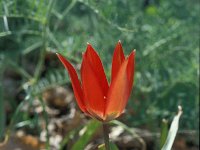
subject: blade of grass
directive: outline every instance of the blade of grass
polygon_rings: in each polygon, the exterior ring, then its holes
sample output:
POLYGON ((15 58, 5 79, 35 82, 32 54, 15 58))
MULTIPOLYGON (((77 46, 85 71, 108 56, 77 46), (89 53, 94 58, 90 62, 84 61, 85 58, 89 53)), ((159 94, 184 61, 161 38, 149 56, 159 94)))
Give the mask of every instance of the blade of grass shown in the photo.
POLYGON ((92 120, 81 130, 85 130, 85 132, 83 134, 76 142, 72 147, 71 150, 83 150, 86 145, 92 137, 93 135, 97 130, 100 126, 101 124, 98 122, 94 120, 92 120))
POLYGON ((42 42, 41 41, 36 43, 35 43, 32 45, 28 47, 24 50, 23 50, 22 54, 25 55, 38 48, 42 46, 42 42))
POLYGON ((48 29, 47 32, 49 39, 54 43, 58 50, 59 49, 63 49, 62 45, 58 42, 53 33, 48 29))
POLYGON ((25 69, 24 71, 24 68, 20 66, 11 60, 9 59, 7 59, 8 64, 10 64, 10 65, 13 69, 14 70, 21 75, 26 78, 29 79, 32 77, 25 69))
POLYGON ((161 150, 171 150, 172 146, 176 136, 178 129, 179 121, 180 117, 182 114, 182 107, 180 106, 178 106, 178 113, 174 118, 171 124, 170 130, 169 130, 167 138, 165 143, 161 150))
MULTIPOLYGON (((110 149, 113 150, 119 150, 115 144, 111 142, 110 143, 110 149)), ((105 148, 105 144, 102 144, 98 146, 98 150, 107 150, 105 148)))
POLYGON ((164 119, 163 118, 161 126, 161 130, 160 143, 160 147, 161 149, 164 144, 167 138, 168 130, 168 121, 164 119))
POLYGON ((8 17, 4 16, 3 15, 4 27, 7 32, 9 31, 9 27, 7 18, 8 17))
POLYGON ((60 146, 59 150, 63 150, 65 145, 66 145, 71 138, 73 138, 77 131, 77 129, 73 129, 75 130, 70 131, 64 138, 60 144, 60 146))

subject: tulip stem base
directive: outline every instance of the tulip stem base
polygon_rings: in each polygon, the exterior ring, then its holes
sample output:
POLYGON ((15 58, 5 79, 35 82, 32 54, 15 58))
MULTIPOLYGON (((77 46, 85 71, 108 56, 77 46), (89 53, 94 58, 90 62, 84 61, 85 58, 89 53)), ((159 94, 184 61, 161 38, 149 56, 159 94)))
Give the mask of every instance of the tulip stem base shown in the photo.
POLYGON ((110 150, 109 136, 109 132, 108 127, 109 127, 107 123, 102 123, 103 129, 103 133, 105 146, 106 150, 110 150))

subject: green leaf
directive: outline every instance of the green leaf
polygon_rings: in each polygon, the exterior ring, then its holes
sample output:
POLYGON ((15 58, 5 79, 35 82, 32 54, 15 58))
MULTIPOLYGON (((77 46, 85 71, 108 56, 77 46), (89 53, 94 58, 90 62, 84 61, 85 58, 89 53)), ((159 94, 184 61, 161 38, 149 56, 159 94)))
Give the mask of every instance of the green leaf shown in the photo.
MULTIPOLYGON (((117 146, 113 143, 110 142, 110 149, 113 150, 119 150, 117 146)), ((102 144, 98 146, 98 150, 107 150, 105 148, 105 144, 102 144)))
POLYGON ((180 117, 182 114, 182 108, 180 105, 178 108, 178 113, 174 118, 171 125, 166 141, 164 145, 161 150, 171 150, 173 143, 175 139, 176 134, 177 134, 179 122, 180 117))
POLYGON ((165 118, 164 120, 163 118, 161 126, 161 130, 160 143, 160 148, 164 145, 167 138, 168 130, 168 122, 165 118))
POLYGON ((95 120, 90 121, 82 130, 85 132, 83 134, 76 142, 72 147, 71 150, 83 150, 86 145, 92 137, 93 135, 100 126, 100 123, 95 120))
POLYGON ((71 137, 72 138, 74 136, 77 130, 78 129, 73 129, 75 130, 70 131, 64 138, 60 145, 60 146, 59 150, 63 150, 65 145, 67 144, 71 137))

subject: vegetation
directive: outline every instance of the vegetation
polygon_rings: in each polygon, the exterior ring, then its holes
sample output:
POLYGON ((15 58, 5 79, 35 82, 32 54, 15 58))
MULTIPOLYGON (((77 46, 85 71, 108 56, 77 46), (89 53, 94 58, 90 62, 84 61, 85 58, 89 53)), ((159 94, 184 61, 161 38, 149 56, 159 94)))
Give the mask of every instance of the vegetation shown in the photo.
MULTIPOLYGON (((58 52, 66 56, 78 69, 82 59, 82 54, 85 50, 87 42, 91 43, 99 53, 104 65, 107 75, 110 79, 110 70, 111 66, 113 49, 118 40, 122 41, 125 54, 129 54, 131 50, 136 49, 136 63, 134 88, 125 113, 120 120, 130 127, 144 128, 149 130, 153 133, 160 132, 161 122, 163 118, 171 121, 176 113, 178 104, 183 107, 183 114, 180 120, 180 128, 179 132, 195 132, 196 139, 195 144, 198 145, 199 121, 199 30, 200 21, 198 16, 200 8, 199 1, 195 0, 170 0, 166 1, 162 0, 144 0, 140 1, 128 0, 119 1, 111 0, 104 1, 96 0, 19 0, 0 0, 0 112, 0 133, 1 139, 12 130, 17 129, 28 129, 28 133, 32 134, 31 130, 38 130, 34 135, 40 136, 40 133, 43 129, 40 119, 41 115, 47 126, 51 118, 48 113, 47 108, 49 105, 43 99, 46 91, 60 87, 70 88, 70 82, 67 74, 54 53, 58 52), (42 114, 35 113, 31 114, 29 109, 34 107, 37 99, 42 107, 42 114), (28 108, 24 108, 25 104, 28 108)), ((69 136, 75 137, 75 131, 71 130, 66 136, 65 140, 60 144, 64 147, 69 140, 69 136)), ((46 125, 47 138, 51 134, 46 125)), ((82 129, 85 122, 77 128, 82 129)), ((97 125, 91 130, 95 131, 97 125)), ((88 142, 92 134, 89 134, 88 142)), ((80 112, 77 107, 77 112, 80 112)))

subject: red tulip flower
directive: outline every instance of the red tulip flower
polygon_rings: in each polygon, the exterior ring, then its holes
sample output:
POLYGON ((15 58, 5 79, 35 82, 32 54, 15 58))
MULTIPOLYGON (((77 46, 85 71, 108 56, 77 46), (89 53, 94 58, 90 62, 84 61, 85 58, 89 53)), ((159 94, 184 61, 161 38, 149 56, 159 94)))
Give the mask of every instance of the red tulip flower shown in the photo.
POLYGON ((134 73, 135 51, 136 50, 132 51, 130 55, 126 59, 124 55, 122 46, 120 40, 116 46, 114 52, 112 62, 112 66, 111 81, 109 85, 103 67, 101 60, 94 48, 88 43, 86 51, 83 55, 83 58, 81 66, 81 83, 79 80, 76 72, 74 68, 69 61, 65 59, 62 55, 57 53, 58 57, 64 66, 67 70, 71 79, 73 89, 76 100, 81 110, 88 115, 101 121, 106 122, 114 119, 118 117, 123 111, 126 105, 132 89, 134 73))

